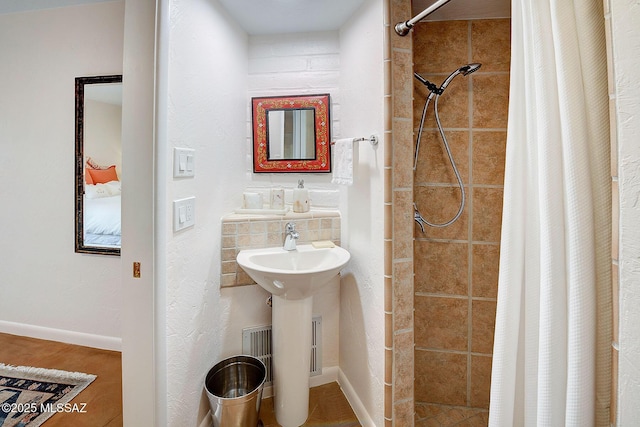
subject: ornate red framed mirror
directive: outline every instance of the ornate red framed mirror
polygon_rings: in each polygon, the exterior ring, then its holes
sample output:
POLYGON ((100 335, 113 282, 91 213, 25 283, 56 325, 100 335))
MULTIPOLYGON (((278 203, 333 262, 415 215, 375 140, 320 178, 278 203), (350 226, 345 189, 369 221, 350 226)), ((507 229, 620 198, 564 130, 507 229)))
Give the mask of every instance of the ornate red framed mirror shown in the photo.
POLYGON ((330 151, 331 132, 330 109, 330 94, 309 95, 274 97, 252 97, 253 139, 253 153, 254 173, 273 173, 304 172, 321 173, 331 172, 330 151))

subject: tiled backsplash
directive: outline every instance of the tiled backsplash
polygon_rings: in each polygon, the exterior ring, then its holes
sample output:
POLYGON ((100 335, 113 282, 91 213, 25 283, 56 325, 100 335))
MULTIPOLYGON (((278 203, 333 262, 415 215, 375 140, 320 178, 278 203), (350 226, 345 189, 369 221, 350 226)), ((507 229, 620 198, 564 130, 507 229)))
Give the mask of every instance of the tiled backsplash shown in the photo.
POLYGON ((222 218, 221 249, 221 287, 228 287, 253 284, 255 283, 236 262, 236 257, 239 251, 244 249, 282 246, 285 238, 285 227, 287 223, 294 222, 299 235, 298 244, 303 244, 321 240, 332 240, 335 244, 340 245, 341 223, 340 212, 331 210, 313 210, 306 213, 296 213, 290 212, 285 215, 259 215, 231 214, 222 218))

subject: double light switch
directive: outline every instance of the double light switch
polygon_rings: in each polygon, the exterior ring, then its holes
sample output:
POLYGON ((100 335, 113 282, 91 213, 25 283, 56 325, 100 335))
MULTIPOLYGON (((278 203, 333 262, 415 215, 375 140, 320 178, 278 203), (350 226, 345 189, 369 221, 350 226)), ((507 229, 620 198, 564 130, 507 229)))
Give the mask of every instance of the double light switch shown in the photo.
POLYGON ((174 148, 174 172, 173 174, 174 178, 185 177, 193 177, 195 174, 195 149, 179 148, 174 148))
MULTIPOLYGON (((195 225, 195 196, 173 201, 173 228, 175 232, 191 226, 195 225)), ((186 148, 174 148, 174 161, 173 174, 174 178, 194 177, 195 173, 195 150, 186 148)))
POLYGON ((174 231, 178 231, 191 226, 195 225, 195 197, 190 197, 174 201, 174 231))

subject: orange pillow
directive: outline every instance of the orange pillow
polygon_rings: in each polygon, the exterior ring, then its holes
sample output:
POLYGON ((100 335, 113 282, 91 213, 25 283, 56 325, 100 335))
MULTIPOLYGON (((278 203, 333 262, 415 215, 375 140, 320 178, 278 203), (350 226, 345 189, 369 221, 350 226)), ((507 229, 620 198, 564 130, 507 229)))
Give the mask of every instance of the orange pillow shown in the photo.
POLYGON ((94 185, 95 184, 106 183, 112 181, 118 181, 115 164, 104 170, 92 169, 86 169, 86 171, 90 175, 94 185))
POLYGON ((84 175, 85 179, 85 183, 93 185, 94 183, 92 178, 90 174, 88 169, 85 169, 84 175))

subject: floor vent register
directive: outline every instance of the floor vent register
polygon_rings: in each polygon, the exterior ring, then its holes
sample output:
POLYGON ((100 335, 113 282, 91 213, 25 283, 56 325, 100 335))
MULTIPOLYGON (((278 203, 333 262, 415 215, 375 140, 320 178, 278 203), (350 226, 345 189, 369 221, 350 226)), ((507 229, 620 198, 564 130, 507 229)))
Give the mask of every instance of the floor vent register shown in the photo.
MULTIPOLYGON (((243 354, 253 356, 261 360, 266 365, 266 378, 265 385, 270 385, 273 381, 272 358, 272 325, 262 326, 243 329, 243 341, 242 350, 243 354)), ((320 315, 312 318, 312 340, 310 370, 310 376, 320 375, 322 372, 322 345, 321 341, 322 333, 322 319, 320 315)))

